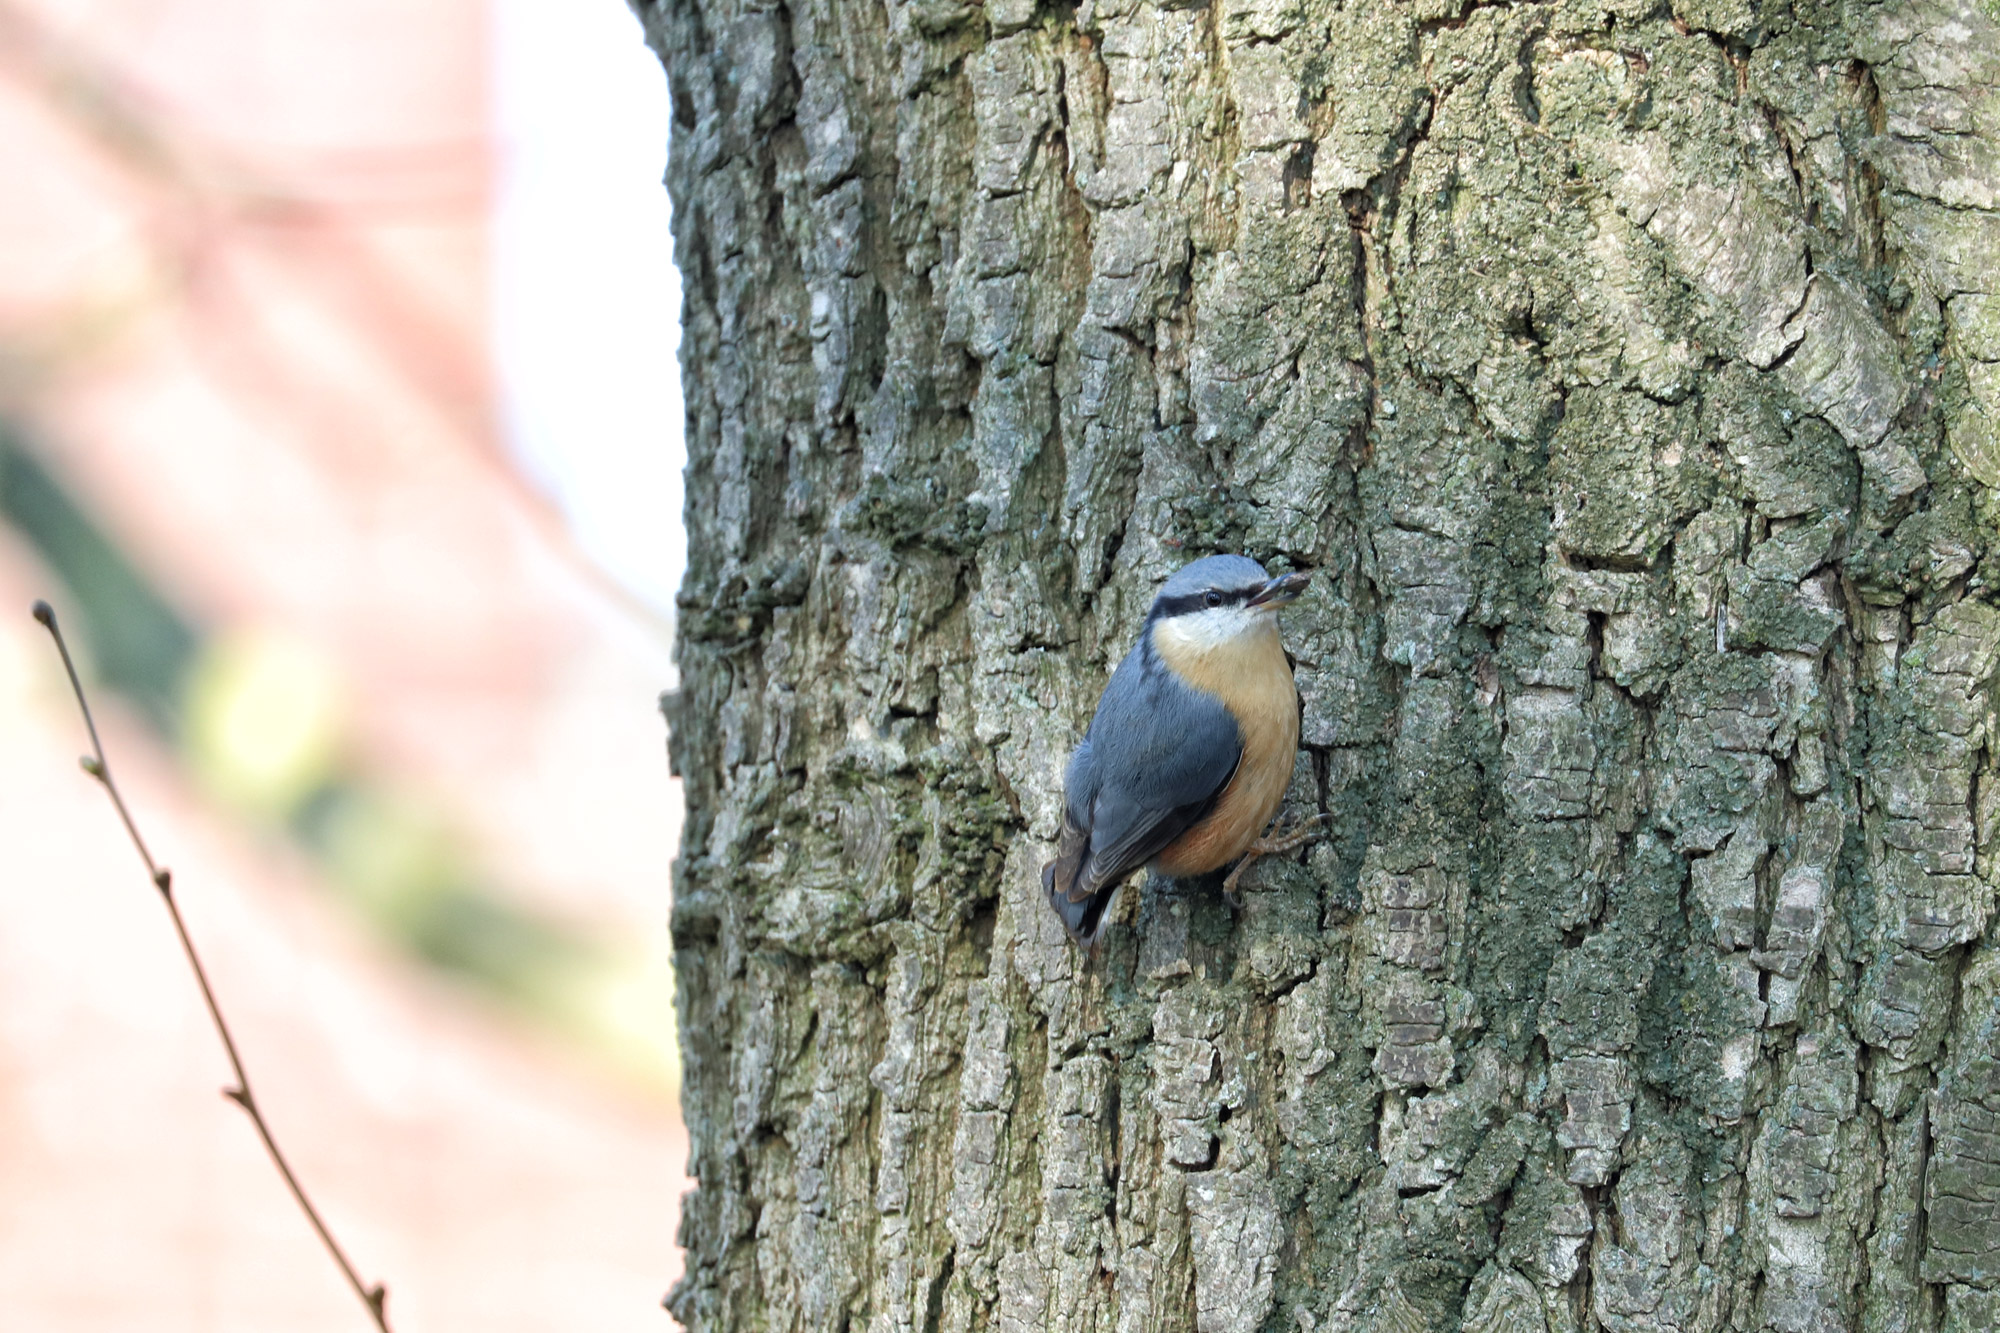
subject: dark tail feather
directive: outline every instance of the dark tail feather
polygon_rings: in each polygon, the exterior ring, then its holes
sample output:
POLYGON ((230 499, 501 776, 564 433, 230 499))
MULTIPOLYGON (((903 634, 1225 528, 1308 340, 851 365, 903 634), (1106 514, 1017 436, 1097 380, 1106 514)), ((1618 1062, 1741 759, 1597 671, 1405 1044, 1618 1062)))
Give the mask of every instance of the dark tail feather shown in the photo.
POLYGON ((1088 948, 1096 942, 1108 907, 1117 890, 1117 883, 1091 891, 1087 869, 1089 834, 1066 820, 1057 857, 1043 867, 1042 879, 1052 907, 1071 937, 1079 946, 1088 948))
POLYGON ((1069 900, 1066 896, 1058 893, 1051 893, 1051 903, 1072 939, 1080 948, 1091 949, 1095 947, 1108 915, 1109 909, 1123 881, 1120 881, 1079 902, 1069 900))

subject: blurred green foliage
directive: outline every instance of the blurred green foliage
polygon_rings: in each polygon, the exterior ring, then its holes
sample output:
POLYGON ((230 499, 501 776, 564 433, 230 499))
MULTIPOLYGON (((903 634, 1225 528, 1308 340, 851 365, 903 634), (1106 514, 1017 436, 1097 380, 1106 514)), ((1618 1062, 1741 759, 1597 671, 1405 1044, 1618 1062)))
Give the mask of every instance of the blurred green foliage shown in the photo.
POLYGON ((21 427, 0 418, 0 517, 18 531, 69 588, 72 604, 100 678, 143 710, 149 721, 170 737, 178 737, 182 694, 199 646, 199 636, 85 514, 36 456, 29 451, 21 427))
POLYGON ((355 763, 342 742, 345 718, 335 667, 300 645, 253 634, 211 634, 185 617, 114 543, 33 451, 19 426, 0 419, 0 518, 20 534, 68 589, 60 612, 78 626, 88 672, 131 702, 174 748, 207 792, 241 819, 284 832, 310 855, 327 883, 364 919, 424 965, 457 979, 519 1013, 588 1042, 617 1066, 651 1084, 674 1084, 673 1042, 659 1031, 658 1014, 671 1013, 670 982, 633 951, 514 900, 475 868, 475 859, 419 798, 394 792, 355 763))

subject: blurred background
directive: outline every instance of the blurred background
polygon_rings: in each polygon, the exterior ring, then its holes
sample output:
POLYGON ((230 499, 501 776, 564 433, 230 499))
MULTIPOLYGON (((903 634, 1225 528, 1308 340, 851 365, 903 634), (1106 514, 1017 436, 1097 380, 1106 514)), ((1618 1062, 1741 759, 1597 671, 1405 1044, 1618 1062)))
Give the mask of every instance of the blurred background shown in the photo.
POLYGON ((671 598, 681 567, 675 286, 661 177, 669 122, 663 76, 620 0, 0 0, 0 1011, 0 1305, 7 1327, 42 1330, 355 1330, 367 1324, 221 1087, 229 1074, 166 918, 104 796, 76 767, 86 741, 53 650, 27 608, 46 595, 79 649, 115 772, 188 915, 270 1123, 365 1278, 387 1281, 397 1330, 664 1330, 683 1166, 665 924, 679 805, 655 700, 670 685, 671 598))

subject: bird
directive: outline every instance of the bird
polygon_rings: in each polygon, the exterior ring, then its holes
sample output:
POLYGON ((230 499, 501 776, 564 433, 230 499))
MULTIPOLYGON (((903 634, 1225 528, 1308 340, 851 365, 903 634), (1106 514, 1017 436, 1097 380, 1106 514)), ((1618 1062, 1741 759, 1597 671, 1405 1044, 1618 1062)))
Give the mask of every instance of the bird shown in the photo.
POLYGON ((1070 758, 1064 780, 1064 820, 1055 858, 1042 868, 1043 887, 1070 937, 1082 948, 1095 949, 1120 886, 1141 866, 1174 878, 1210 873, 1242 857, 1223 887, 1233 906, 1236 881, 1253 859, 1307 842, 1323 815, 1283 834, 1260 838, 1289 786, 1299 735, 1299 706, 1292 670, 1278 633, 1277 611, 1302 595, 1311 577, 1309 570, 1273 577, 1253 558, 1224 553, 1197 560, 1174 572, 1154 598, 1137 640, 1108 681, 1085 736, 1070 758))

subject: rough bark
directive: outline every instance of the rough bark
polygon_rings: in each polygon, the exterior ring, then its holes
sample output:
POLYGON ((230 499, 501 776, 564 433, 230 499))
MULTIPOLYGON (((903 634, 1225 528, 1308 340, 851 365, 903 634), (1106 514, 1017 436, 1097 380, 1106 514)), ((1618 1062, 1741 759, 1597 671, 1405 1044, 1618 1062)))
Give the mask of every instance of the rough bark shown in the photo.
POLYGON ((690 552, 672 740, 689 807, 673 913, 694 1175, 675 1310, 692 1330, 1749 1330, 1984 1330, 2000 1326, 2000 959, 1992 934, 2000 565, 2000 39, 1977 4, 1386 1, 664 0, 645 14, 673 81, 676 250, 684 274, 690 552), (1059 770, 1160 576, 1214 549, 1319 572, 1286 624, 1305 707, 1291 812, 1329 811, 1333 837, 1252 874, 1240 919, 1208 884, 1150 885, 1094 960, 1069 945, 1036 884, 1058 822, 1059 770))

